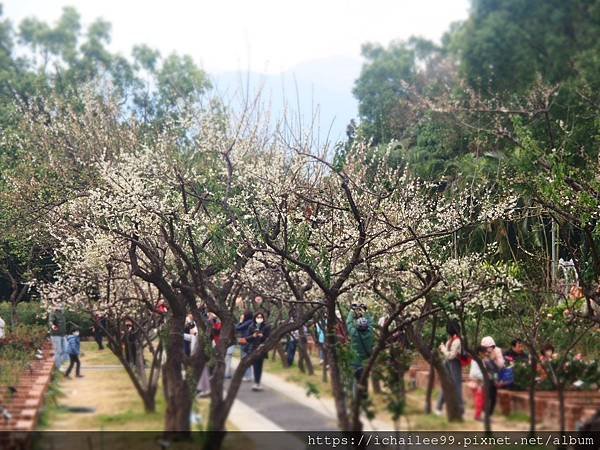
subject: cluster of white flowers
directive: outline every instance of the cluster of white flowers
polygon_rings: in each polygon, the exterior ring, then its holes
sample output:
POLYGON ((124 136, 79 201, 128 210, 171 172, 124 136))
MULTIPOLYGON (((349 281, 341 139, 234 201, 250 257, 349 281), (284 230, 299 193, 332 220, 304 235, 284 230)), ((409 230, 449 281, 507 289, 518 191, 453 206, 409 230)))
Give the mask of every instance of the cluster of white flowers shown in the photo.
POLYGON ((446 284, 453 285, 462 273, 474 286, 464 293, 483 300, 489 291, 480 287, 492 277, 482 260, 431 261, 456 230, 469 225, 507 217, 517 204, 513 195, 499 199, 490 190, 472 189, 449 196, 438 191, 436 186, 411 177, 407 172, 390 164, 394 143, 374 155, 368 143, 356 141, 341 166, 335 166, 325 152, 321 155, 301 146, 295 147, 247 118, 235 124, 227 116, 206 114, 199 119, 192 150, 180 151, 177 137, 166 132, 148 144, 118 149, 98 149, 90 165, 96 176, 94 184, 77 192, 50 212, 47 228, 61 243, 56 256, 61 268, 56 282, 41 288, 49 304, 62 297, 89 297, 89 283, 107 279, 107 267, 119 267, 125 290, 132 279, 132 262, 129 250, 134 249, 137 264, 149 273, 156 269, 171 284, 195 283, 197 272, 211 266, 216 286, 225 282, 229 273, 239 272, 234 280, 246 289, 269 291, 272 298, 293 298, 281 275, 281 268, 289 268, 301 284, 318 275, 320 283, 313 285, 306 298, 322 298, 318 289, 338 283, 345 295, 378 301, 372 290, 373 282, 388 293, 401 290, 407 299, 424 287, 420 274, 441 272, 446 284), (475 276, 467 271, 477 265, 482 273, 475 276))

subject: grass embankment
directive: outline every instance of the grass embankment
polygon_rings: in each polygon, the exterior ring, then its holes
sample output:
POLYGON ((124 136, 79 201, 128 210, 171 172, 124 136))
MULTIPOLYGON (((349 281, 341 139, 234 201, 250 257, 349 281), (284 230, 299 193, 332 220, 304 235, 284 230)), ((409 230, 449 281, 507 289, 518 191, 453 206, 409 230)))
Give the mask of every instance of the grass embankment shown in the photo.
MULTIPOLYGON (((39 431, 135 431, 160 432, 164 430, 165 402, 162 388, 160 385, 156 397, 156 413, 145 413, 141 399, 137 394, 126 372, 121 366, 117 358, 107 349, 99 351, 94 342, 82 342, 82 350, 84 354, 81 358, 83 378, 66 379, 63 375, 57 372, 46 403, 46 407, 39 427, 39 431)), ((111 450, 130 450, 140 448, 152 448, 156 445, 157 433, 115 434, 109 445, 106 441, 102 444, 111 450)), ((253 449, 254 445, 242 435, 235 434, 227 437, 225 448, 244 448, 253 449)), ((205 420, 208 410, 208 399, 201 399, 196 404, 196 410, 205 420)), ((197 443, 183 443, 176 445, 175 449, 194 448, 199 448, 197 443)), ((111 439, 111 435, 107 435, 102 439, 111 439)), ((195 429, 201 431, 201 424, 195 429)), ((92 434, 94 440, 100 438, 92 434)), ((202 439, 199 434, 195 439, 202 439)))

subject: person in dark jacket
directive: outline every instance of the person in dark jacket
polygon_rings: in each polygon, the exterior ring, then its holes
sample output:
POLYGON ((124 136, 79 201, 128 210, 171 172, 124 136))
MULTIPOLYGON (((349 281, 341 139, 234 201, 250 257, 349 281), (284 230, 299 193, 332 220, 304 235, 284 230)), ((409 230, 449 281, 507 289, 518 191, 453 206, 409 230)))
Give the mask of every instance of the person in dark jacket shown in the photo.
MULTIPOLYGON (((235 326, 235 331, 238 336, 240 344, 241 354, 241 358, 246 357, 250 352, 249 348, 249 344, 247 340, 249 333, 249 328, 254 322, 253 318, 253 314, 251 310, 245 310, 243 314, 240 319, 240 323, 235 326)), ((251 381, 252 377, 251 369, 253 368, 249 367, 244 374, 243 381, 251 381)))
POLYGON ((518 361, 526 363, 529 361, 529 355, 525 352, 525 348, 522 340, 517 338, 511 342, 511 349, 504 353, 504 357, 510 363, 516 362, 518 361))
MULTIPOLYGON (((270 326, 265 321, 265 315, 261 312, 257 312, 254 317, 254 319, 248 330, 248 335, 246 339, 248 343, 248 353, 250 354, 255 351, 266 341, 270 334, 270 326)), ((251 390, 255 391, 262 391, 261 383, 262 371, 264 360, 267 356, 267 353, 257 359, 253 364, 254 378, 255 383, 251 390)))
POLYGON ((107 318, 100 314, 96 314, 94 318, 94 327, 93 325, 94 340, 96 341, 99 350, 104 350, 103 339, 107 325, 107 318))
POLYGON ((367 386, 359 385, 358 383, 364 370, 364 367, 371 355, 374 343, 374 337, 371 317, 366 314, 366 307, 356 305, 352 308, 347 317, 346 323, 353 355, 351 365, 354 371, 355 381, 354 391, 355 395, 364 397, 367 393, 367 386))
POLYGON ((74 329, 72 334, 67 337, 67 347, 66 351, 70 359, 70 363, 65 373, 65 378, 70 378, 70 374, 72 369, 75 364, 76 367, 76 377, 83 377, 80 372, 80 366, 81 366, 79 358, 80 354, 80 342, 79 329, 74 329))

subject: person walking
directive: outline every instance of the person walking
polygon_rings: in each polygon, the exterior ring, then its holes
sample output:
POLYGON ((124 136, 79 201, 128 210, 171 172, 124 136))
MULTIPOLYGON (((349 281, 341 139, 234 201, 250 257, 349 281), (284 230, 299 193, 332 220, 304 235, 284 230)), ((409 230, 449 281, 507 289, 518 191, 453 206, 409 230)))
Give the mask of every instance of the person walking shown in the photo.
POLYGON ((66 320, 62 307, 58 306, 49 314, 49 320, 51 340, 54 352, 54 359, 56 368, 60 370, 62 365, 69 357, 67 353, 66 320))
POLYGON ((70 363, 65 373, 65 378, 70 378, 70 374, 75 364, 76 370, 76 377, 83 377, 80 372, 80 368, 81 366, 79 358, 80 354, 80 338, 78 329, 74 329, 71 335, 67 336, 67 346, 66 351, 70 359, 70 363))
MULTIPOLYGON (((238 336, 238 342, 240 343, 241 357, 242 359, 246 357, 250 352, 250 347, 247 338, 249 334, 249 328, 254 322, 252 310, 246 309, 240 318, 240 323, 235 326, 235 331, 238 336)), ((243 381, 252 381, 252 367, 248 367, 244 374, 243 381)))
POLYGON ((359 382, 364 370, 364 366, 370 357, 372 352, 374 342, 372 322, 370 317, 366 313, 366 307, 353 305, 353 307, 347 316, 346 323, 353 355, 351 365, 354 372, 354 392, 355 396, 359 396, 366 397, 368 390, 368 382, 364 385, 360 385, 359 382))
POLYGON ((497 397, 497 385, 498 375, 505 365, 505 361, 503 355, 502 350, 496 346, 494 339, 490 336, 485 336, 481 341, 481 347, 485 348, 486 354, 486 367, 490 380, 486 394, 489 399, 487 412, 490 417, 493 413, 495 408, 497 397))
MULTIPOLYGON (((248 329, 248 335, 246 338, 249 346, 248 353, 250 354, 254 352, 266 341, 270 334, 271 328, 265 321, 265 315, 261 312, 255 313, 253 322, 248 329)), ((262 391, 263 389, 261 385, 262 372, 264 359, 269 355, 265 354, 258 357, 258 358, 253 364, 254 379, 255 383, 251 390, 255 391, 262 391)))
MULTIPOLYGON (((446 329, 449 340, 439 345, 439 350, 444 360, 444 363, 451 377, 460 406, 461 412, 465 413, 462 392, 462 368, 460 358, 462 351, 462 343, 460 335, 460 325, 455 319, 448 322, 446 329)), ((438 400, 436 408, 434 412, 438 415, 442 414, 445 401, 443 391, 438 400)))

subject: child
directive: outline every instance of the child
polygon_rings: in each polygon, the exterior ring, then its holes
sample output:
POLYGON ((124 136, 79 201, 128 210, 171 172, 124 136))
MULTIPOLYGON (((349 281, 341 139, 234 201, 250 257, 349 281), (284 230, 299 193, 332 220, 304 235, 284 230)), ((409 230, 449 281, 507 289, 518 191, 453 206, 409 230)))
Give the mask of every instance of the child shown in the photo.
MULTIPOLYGON (((473 392, 475 412, 474 419, 478 421, 482 420, 481 415, 485 406, 485 395, 483 377, 483 373, 475 360, 472 360, 470 368, 469 377, 470 379, 469 384, 473 392)), ((488 353, 485 347, 480 346, 477 350, 479 356, 484 364, 485 365, 488 357, 488 353)))
POLYGON ((65 378, 70 378, 70 373, 74 365, 76 365, 76 377, 83 377, 80 373, 80 362, 79 358, 80 352, 80 338, 78 329, 74 329, 71 335, 67 336, 67 353, 70 359, 70 364, 68 368, 65 373, 65 378))

